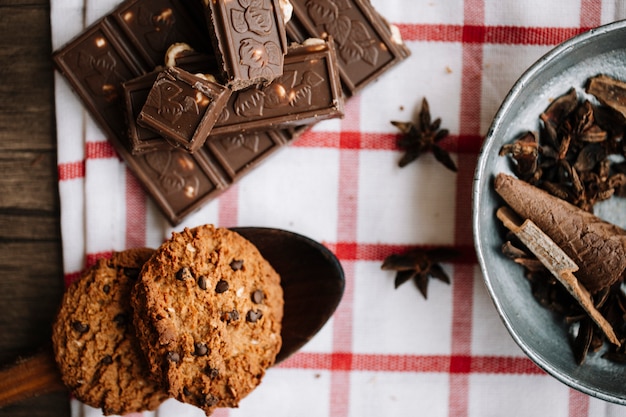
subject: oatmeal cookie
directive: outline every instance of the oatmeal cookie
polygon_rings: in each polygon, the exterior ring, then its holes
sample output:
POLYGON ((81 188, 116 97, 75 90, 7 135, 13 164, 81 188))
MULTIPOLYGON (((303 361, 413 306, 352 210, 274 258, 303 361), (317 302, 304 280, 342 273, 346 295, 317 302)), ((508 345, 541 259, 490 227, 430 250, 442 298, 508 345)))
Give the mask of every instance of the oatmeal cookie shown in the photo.
POLYGON ((170 394, 179 400, 202 408, 208 415, 217 407, 236 407, 240 400, 259 384, 267 368, 273 364, 281 346, 281 322, 283 311, 283 295, 279 276, 251 242, 231 230, 205 225, 173 234, 143 267, 133 298, 135 325, 152 373, 158 377, 170 394))
POLYGON ((53 344, 56 361, 60 369, 64 383, 77 399, 93 407, 101 408, 105 415, 127 413, 154 409, 169 396, 160 385, 151 379, 148 366, 138 345, 132 321, 133 317, 130 302, 131 293, 143 264, 155 252, 151 249, 141 248, 114 253, 110 259, 99 259, 95 265, 84 272, 81 277, 67 288, 57 317, 53 325, 53 344))

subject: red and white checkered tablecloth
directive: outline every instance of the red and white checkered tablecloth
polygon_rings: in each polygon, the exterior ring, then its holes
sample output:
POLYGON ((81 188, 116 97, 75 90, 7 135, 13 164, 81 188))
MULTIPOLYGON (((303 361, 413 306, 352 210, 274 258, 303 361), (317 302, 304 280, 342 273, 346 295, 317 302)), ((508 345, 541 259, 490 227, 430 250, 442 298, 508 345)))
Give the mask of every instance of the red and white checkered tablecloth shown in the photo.
MULTIPOLYGON (((626 416, 626 409, 576 392, 541 371, 522 353, 504 328, 487 294, 474 255, 471 228, 471 187, 477 154, 495 112, 512 84, 532 63, 557 44, 585 30, 626 17, 626 6, 619 0, 371 0, 376 9, 398 27, 413 55, 348 102, 344 119, 322 122, 292 145, 282 149, 220 197, 189 217, 177 229, 209 222, 221 226, 266 226, 292 230, 324 243, 337 254, 346 272, 346 292, 337 312, 320 333, 297 354, 269 372, 260 387, 242 402, 239 409, 216 411, 215 417, 271 416, 275 417, 462 416, 626 416), (403 169, 396 166, 402 152, 396 147, 397 130, 389 121, 410 121, 425 96, 433 113, 452 134, 442 143, 458 165, 458 174, 447 170, 428 154, 403 169), (450 286, 431 279, 427 301, 411 283, 394 290, 394 273, 379 269, 385 256, 417 246, 454 246, 462 251, 460 261, 443 265, 453 280, 450 286)), ((56 73, 58 164, 65 275, 69 280, 97 258, 128 247, 159 245, 173 230, 84 110, 64 79, 56 73)), ((57 49, 115 6, 119 0, 51 0, 53 49, 57 49)), ((140 416, 203 416, 200 410, 169 399, 160 409, 140 416)), ((73 401, 73 416, 100 416, 100 412, 73 401)))

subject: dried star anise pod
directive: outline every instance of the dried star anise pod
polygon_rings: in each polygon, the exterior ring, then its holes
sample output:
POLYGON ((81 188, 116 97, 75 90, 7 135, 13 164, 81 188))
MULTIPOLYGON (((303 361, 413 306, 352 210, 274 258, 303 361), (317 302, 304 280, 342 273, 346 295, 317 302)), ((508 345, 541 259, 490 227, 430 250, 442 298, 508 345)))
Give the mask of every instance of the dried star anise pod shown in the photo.
POLYGON ((615 194, 621 196, 626 194, 626 176, 617 163, 613 162, 612 155, 617 155, 619 159, 626 156, 624 133, 625 120, 620 107, 613 102, 620 101, 610 96, 616 91, 626 91, 626 84, 603 76, 599 76, 591 79, 587 93, 595 95, 600 104, 580 96, 574 88, 554 100, 539 117, 541 123, 539 133, 525 132, 520 137, 501 147, 500 154, 509 156, 514 164, 513 169, 519 177, 536 186, 587 211, 593 212, 595 203, 608 199, 615 194))
POLYGON ((397 145, 406 151, 404 155, 399 162, 399 166, 403 167, 415 160, 423 154, 431 151, 436 159, 449 169, 455 172, 457 171, 456 165, 447 151, 440 147, 438 143, 448 135, 449 131, 446 129, 440 129, 441 121, 440 117, 431 122, 430 108, 425 97, 422 102, 422 106, 416 122, 405 122, 391 121, 391 124, 395 126, 402 132, 403 136, 397 141, 397 145))
POLYGON ((438 279, 443 282, 449 284, 451 281, 439 263, 448 261, 459 255, 457 251, 451 248, 437 248, 426 250, 417 248, 409 251, 403 254, 393 254, 387 257, 383 262, 381 269, 397 271, 394 283, 395 289, 412 278, 418 289, 425 299, 427 298, 428 281, 430 277, 438 279))
POLYGON ((538 169, 539 147, 539 142, 535 132, 527 132, 512 143, 503 145, 499 152, 499 156, 510 155, 515 162, 514 170, 518 177, 532 183, 538 169))

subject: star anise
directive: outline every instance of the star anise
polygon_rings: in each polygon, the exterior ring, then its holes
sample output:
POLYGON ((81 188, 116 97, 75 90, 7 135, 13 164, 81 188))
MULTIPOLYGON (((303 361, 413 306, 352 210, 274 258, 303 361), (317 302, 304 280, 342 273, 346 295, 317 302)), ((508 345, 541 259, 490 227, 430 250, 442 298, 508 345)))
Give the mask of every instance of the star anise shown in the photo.
POLYGON ((428 281, 430 277, 438 279, 443 282, 449 284, 450 279, 439 263, 451 260, 459 254, 452 248, 436 248, 428 250, 416 248, 409 251, 403 254, 393 254, 387 257, 383 262, 381 269, 397 271, 394 283, 396 289, 397 287, 412 279, 425 299, 427 298, 428 281))
POLYGON ((399 166, 403 167, 415 160, 424 153, 432 152, 435 158, 450 170, 456 172, 457 168, 447 151, 440 147, 438 143, 448 135, 449 131, 446 129, 440 129, 441 121, 440 117, 431 122, 430 108, 425 97, 422 102, 422 107, 415 122, 405 122, 391 121, 391 124, 397 127, 403 134, 401 138, 397 141, 397 145, 406 151, 404 155, 399 162, 399 166))

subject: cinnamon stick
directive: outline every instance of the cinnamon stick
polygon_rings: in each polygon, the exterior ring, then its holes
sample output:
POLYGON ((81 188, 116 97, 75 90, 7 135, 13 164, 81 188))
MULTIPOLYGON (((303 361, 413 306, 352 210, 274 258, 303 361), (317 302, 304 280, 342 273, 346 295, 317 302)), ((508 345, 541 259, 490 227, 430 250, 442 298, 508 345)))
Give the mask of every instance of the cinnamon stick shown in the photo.
POLYGON ((621 344, 614 331, 612 326, 596 308, 592 297, 585 287, 581 284, 574 274, 579 268, 550 238, 529 219, 520 222, 508 207, 501 207, 496 214, 506 227, 514 233, 536 256, 545 267, 555 276, 601 330, 610 342, 617 346, 621 344))
POLYGON ((64 390, 65 388, 53 356, 52 349, 41 351, 33 356, 19 360, 13 365, 0 371, 0 409, 10 404, 25 400, 34 396, 64 390))
POLYGON ((625 230, 546 192, 512 176, 501 173, 496 176, 494 186, 496 191, 520 217, 531 220, 563 250, 580 267, 576 276, 587 290, 592 294, 617 282, 626 268, 626 234, 625 230))

